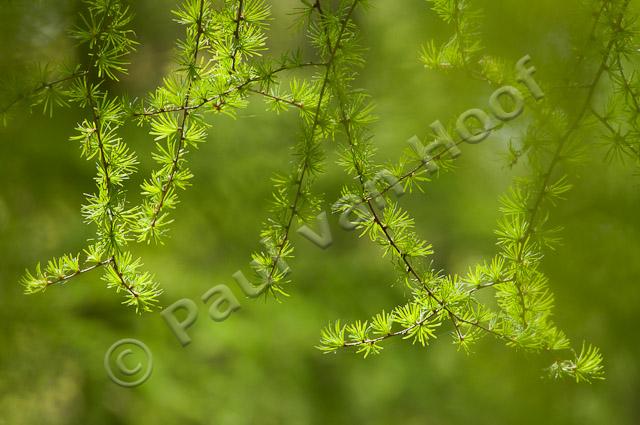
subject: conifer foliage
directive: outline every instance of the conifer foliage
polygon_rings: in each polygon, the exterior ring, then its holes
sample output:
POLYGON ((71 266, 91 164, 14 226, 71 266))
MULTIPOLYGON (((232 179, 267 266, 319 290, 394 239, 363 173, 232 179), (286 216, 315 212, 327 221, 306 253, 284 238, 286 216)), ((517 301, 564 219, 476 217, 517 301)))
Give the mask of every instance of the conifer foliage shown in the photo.
MULTIPOLYGON (((157 305, 161 287, 128 248, 131 243, 161 243, 167 235, 181 191, 187 189, 194 172, 189 167, 189 158, 202 142, 216 142, 208 133, 218 113, 233 115, 255 98, 262 98, 273 112, 296 109, 302 129, 293 148, 292 167, 275 177, 270 212, 260 236, 263 248, 251 254, 255 277, 274 298, 290 295, 288 269, 281 266, 295 254, 290 235, 299 224, 312 223, 325 202, 313 188, 317 178, 324 170, 326 151, 337 146, 345 184, 332 212, 349 217, 357 233, 380 247, 380 255, 391 260, 398 279, 412 294, 403 304, 346 325, 336 320, 322 331, 318 348, 326 353, 351 349, 366 356, 380 353, 388 339, 399 338, 425 347, 444 335, 468 353, 483 336, 491 336, 513 348, 539 353, 552 353, 557 360, 547 369, 550 376, 588 382, 604 377, 600 350, 585 342, 576 346, 554 322, 552 286, 541 268, 545 252, 557 245, 560 230, 547 225, 553 206, 569 195, 571 178, 565 163, 579 160, 582 149, 604 149, 603 155, 612 160, 640 161, 640 81, 636 72, 639 28, 626 0, 595 0, 593 29, 579 50, 578 64, 587 77, 573 88, 582 100, 579 110, 568 110, 535 93, 523 100, 532 116, 506 153, 509 164, 525 164, 530 173, 516 180, 501 200, 501 218, 495 230, 497 251, 493 257, 472 266, 464 276, 433 268, 430 258, 436 248, 418 235, 414 220, 395 198, 396 193, 420 191, 453 166, 463 139, 442 143, 444 126, 437 127, 432 145, 415 139, 395 165, 376 163, 374 135, 370 128, 375 119, 372 99, 357 84, 357 72, 364 64, 363 48, 360 44, 355 16, 366 16, 367 0, 304 0, 295 12, 310 41, 310 49, 290 52, 276 59, 266 54, 269 5, 265 0, 186 0, 173 12, 176 22, 184 26, 184 37, 177 42, 174 69, 146 99, 133 101, 110 94, 102 87, 127 72, 127 56, 137 47, 130 8, 123 0, 89 0, 79 25, 70 35, 86 46, 89 55, 84 64, 43 74, 43 80, 1 110, 5 121, 14 105, 25 100, 50 114, 54 107, 77 104, 85 111, 71 139, 78 144, 81 156, 96 163, 96 191, 87 196, 81 212, 86 222, 97 230, 82 253, 64 255, 28 271, 22 280, 28 294, 38 292, 99 268, 107 285, 126 296, 124 302, 139 311, 151 311, 157 305), (139 162, 127 142, 118 135, 122 124, 132 121, 146 127, 155 145, 155 170, 141 183, 139 205, 128 202, 127 185, 139 162), (280 74, 303 68, 310 70, 310 78, 289 78, 281 84, 280 74)), ((426 42, 418 56, 429 72, 447 72, 456 69, 494 86, 517 85, 513 62, 488 55, 481 42, 482 13, 470 0, 428 0, 431 10, 453 29, 451 37, 426 42)), ((541 82, 544 88, 556 82, 541 82)))

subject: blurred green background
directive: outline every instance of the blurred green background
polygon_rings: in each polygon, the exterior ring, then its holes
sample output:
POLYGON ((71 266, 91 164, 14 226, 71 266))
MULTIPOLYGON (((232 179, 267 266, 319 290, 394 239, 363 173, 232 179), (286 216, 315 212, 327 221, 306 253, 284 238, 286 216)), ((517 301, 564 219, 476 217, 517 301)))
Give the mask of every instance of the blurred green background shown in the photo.
MULTIPOLYGON (((221 116, 213 118, 208 142, 190 156, 194 187, 183 193, 170 238, 163 246, 133 245, 165 290, 161 303, 166 306, 181 298, 192 298, 200 307, 198 322, 189 330, 194 342, 183 349, 157 313, 136 316, 93 273, 36 296, 24 296, 18 281, 24 269, 58 254, 80 250, 94 230, 82 224, 79 209, 84 193, 93 192, 94 164, 80 159, 78 146, 67 140, 82 113, 74 109, 58 110, 53 118, 19 112, 0 134, 0 425, 45 424, 479 424, 640 424, 640 388, 638 320, 640 262, 639 179, 631 165, 604 162, 604 149, 590 148, 590 158, 572 173, 573 192, 553 212, 552 223, 564 225, 563 245, 545 257, 544 266, 556 295, 556 320, 578 347, 583 338, 600 347, 606 358, 607 380, 590 385, 545 381, 541 376, 550 359, 517 352, 488 337, 468 356, 457 351, 446 335, 425 349, 402 341, 392 341, 379 356, 365 359, 349 352, 325 356, 315 349, 321 328, 330 321, 361 319, 401 303, 406 295, 377 247, 338 228, 336 217, 331 217, 334 244, 324 252, 295 234, 292 296, 284 302, 245 300, 230 276, 239 269, 249 273, 249 255, 258 245, 260 226, 266 217, 272 174, 288 170, 290 150, 299 129, 295 110, 279 115, 266 112, 262 99, 255 98, 236 120, 221 116), (147 383, 131 390, 117 386, 106 377, 103 354, 114 341, 128 337, 144 340, 154 354, 154 372, 147 383), (243 307, 223 323, 211 322, 199 297, 209 288, 222 283, 232 287, 243 307)), ((484 107, 493 89, 460 73, 442 74, 425 70, 417 59, 420 46, 429 39, 446 40, 452 29, 436 19, 423 0, 372 1, 372 9, 357 14, 368 61, 357 83, 373 95, 379 117, 374 132, 381 162, 397 159, 411 135, 425 136, 432 120, 450 122, 470 107, 484 107)), ((479 145, 465 145, 457 169, 428 185, 426 193, 407 196, 400 201, 416 218, 419 234, 435 245, 435 266, 457 273, 496 252, 493 230, 498 216, 498 198, 519 171, 508 168, 502 155, 510 132, 507 128, 479 145)), ((542 81, 558 80, 570 66, 574 45, 581 46, 591 25, 589 11, 578 1, 476 1, 484 9, 483 40, 488 53, 514 61, 529 53, 542 81)), ((78 54, 66 34, 84 6, 78 0, 0 2, 0 72, 3 79, 30 62, 58 61, 78 54)), ((140 0, 132 3, 141 47, 132 59, 129 76, 115 90, 141 96, 157 86, 171 65, 173 42, 183 29, 171 21, 172 0, 140 0)), ((291 31, 293 0, 274 0, 269 47, 274 54, 306 43, 304 35, 291 31)), ((130 186, 129 199, 138 200, 137 183, 150 172, 152 140, 144 129, 129 125, 123 134, 141 159, 140 171, 130 186)), ((334 163, 334 146, 328 144, 328 172, 316 185, 326 196, 326 209, 337 199, 345 176, 334 163)))

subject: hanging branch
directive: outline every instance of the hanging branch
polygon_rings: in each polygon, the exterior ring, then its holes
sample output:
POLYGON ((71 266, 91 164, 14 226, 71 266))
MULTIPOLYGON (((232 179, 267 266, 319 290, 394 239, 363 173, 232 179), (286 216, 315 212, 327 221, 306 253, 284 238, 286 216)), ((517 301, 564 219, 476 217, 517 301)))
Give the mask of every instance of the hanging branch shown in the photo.
MULTIPOLYGON (((293 248, 289 239, 292 226, 296 217, 305 222, 316 214, 318 201, 309 190, 315 174, 319 172, 322 162, 321 141, 331 133, 331 123, 326 121, 326 106, 330 102, 329 81, 331 69, 345 39, 351 17, 361 0, 353 0, 342 14, 332 17, 339 23, 334 35, 322 30, 310 33, 314 43, 319 46, 320 53, 326 68, 319 84, 299 86, 295 89, 305 108, 315 111, 309 116, 303 113, 303 140, 296 147, 297 154, 300 158, 295 165, 291 176, 277 179, 274 197, 274 209, 276 217, 269 220, 266 229, 262 231, 261 236, 267 245, 267 250, 252 254, 256 273, 267 285, 268 292, 274 295, 288 295, 284 288, 287 273, 282 271, 279 266, 286 260, 293 256, 293 248), (335 42, 330 41, 335 37, 335 42)), ((316 1, 310 8, 321 9, 320 2, 316 1)))

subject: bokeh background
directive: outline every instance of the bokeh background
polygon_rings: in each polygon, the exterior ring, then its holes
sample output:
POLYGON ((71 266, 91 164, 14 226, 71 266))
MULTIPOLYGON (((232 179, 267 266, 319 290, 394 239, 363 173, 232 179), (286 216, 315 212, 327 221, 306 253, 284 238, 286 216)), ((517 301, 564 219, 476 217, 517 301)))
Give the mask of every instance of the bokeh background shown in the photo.
MULTIPOLYGON (((245 299, 230 276, 239 269, 249 273, 249 255, 258 245, 260 225, 266 217, 273 173, 286 171, 299 126, 295 111, 277 115, 266 112, 262 99, 255 98, 236 120, 221 115, 212 119, 208 142, 191 155, 194 187, 183 193, 170 238, 161 246, 133 246, 164 288, 163 306, 185 297, 199 304, 199 321, 189 330, 194 342, 183 349, 157 313, 137 316, 93 273, 36 296, 24 296, 18 280, 25 269, 60 253, 79 251, 94 230, 82 224, 79 209, 84 193, 93 192, 94 164, 80 159, 78 146, 68 140, 81 113, 74 109, 59 109, 52 118, 21 109, 0 133, 0 425, 47 424, 423 424, 640 424, 640 387, 638 321, 640 261, 640 180, 631 164, 604 162, 604 150, 594 147, 581 167, 571 170, 574 190, 553 212, 552 223, 564 225, 563 245, 545 257, 544 267, 556 296, 555 319, 577 345, 584 339, 600 347, 606 358, 607 380, 590 385, 540 379, 551 359, 517 352, 488 337, 469 356, 457 351, 446 335, 427 348, 393 340, 379 356, 365 359, 349 352, 326 356, 315 349, 321 328, 330 321, 361 319, 401 303, 406 295, 376 246, 340 229, 331 216, 334 244, 324 252, 295 234, 291 297, 282 302, 245 299), (154 354, 154 371, 149 381, 133 390, 117 386, 106 377, 102 357, 111 343, 126 336, 143 340, 154 354), (221 282, 231 287, 243 306, 222 324, 210 321, 200 295, 221 282)), ((368 61, 357 82, 374 96, 380 118, 373 129, 381 161, 397 159, 411 135, 425 136, 432 120, 453 121, 462 110, 485 106, 492 89, 459 73, 442 74, 424 69, 417 59, 421 44, 432 38, 444 42, 452 29, 436 19, 423 0, 375 1, 367 12, 357 14, 368 61)), ((479 145, 466 145, 455 170, 427 186, 426 193, 406 196, 400 202, 416 217, 419 234, 434 244, 436 266, 457 273, 496 252, 493 230, 498 216, 498 198, 520 171, 508 168, 503 157, 508 128, 479 145)), ((559 80, 570 68, 574 47, 584 44, 592 16, 581 2, 543 0, 534 2, 477 0, 484 12, 483 41, 489 53, 513 61, 530 53, 541 80, 559 80)), ((83 8, 81 1, 0 1, 0 75, 7 78, 32 62, 54 62, 80 55, 66 34, 83 8)), ((171 65, 173 43, 183 29, 171 20, 172 0, 136 0, 132 6, 136 14, 134 23, 141 45, 122 84, 111 89, 140 96, 157 86, 171 65)), ((272 54, 307 43, 304 35, 291 29, 294 0, 274 0, 269 45, 272 54)), ((153 142, 146 129, 129 125, 123 133, 141 160, 140 172, 130 186, 129 199, 138 200, 137 185, 151 170, 149 155, 153 142)), ((329 170, 316 185, 326 196, 326 208, 337 199, 345 176, 335 163, 334 145, 327 144, 329 170)), ((570 104, 574 99, 565 95, 557 100, 570 104)))

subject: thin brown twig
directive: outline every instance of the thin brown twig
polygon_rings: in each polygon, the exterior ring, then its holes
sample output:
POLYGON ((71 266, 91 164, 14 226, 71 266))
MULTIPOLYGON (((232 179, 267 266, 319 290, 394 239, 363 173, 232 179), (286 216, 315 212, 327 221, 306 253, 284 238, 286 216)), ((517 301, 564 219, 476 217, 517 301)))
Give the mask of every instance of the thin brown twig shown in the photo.
MULTIPOLYGON (((331 46, 328 60, 326 62, 326 70, 322 82, 310 134, 311 140, 315 138, 316 132, 320 119, 320 112, 328 85, 330 71, 337 52, 340 46, 343 35, 359 0, 354 0, 351 5, 342 21, 340 29, 338 33, 335 46, 331 46)), ((291 210, 290 216, 284 229, 284 233, 281 240, 276 247, 276 254, 273 258, 273 264, 267 278, 267 282, 271 282, 283 252, 289 239, 289 235, 293 220, 297 213, 297 209, 301 196, 304 179, 308 169, 308 162, 303 158, 296 181, 296 190, 290 210, 291 210)), ((319 4, 319 0, 316 0, 316 6, 319 11, 323 11, 319 4)))
MULTIPOLYGON (((185 127, 189 116, 189 109, 187 109, 190 101, 193 78, 189 78, 187 84, 185 99, 183 103, 182 115, 178 130, 179 137, 172 163, 172 166, 167 180, 162 187, 159 201, 154 208, 149 227, 152 231, 154 229, 172 185, 176 175, 179 170, 179 162, 185 141, 186 135, 185 127)), ((198 26, 195 38, 195 46, 192 61, 192 66, 197 66, 200 43, 200 39, 204 31, 202 27, 202 21, 204 14, 204 0, 200 0, 200 6, 198 18, 198 26)))

